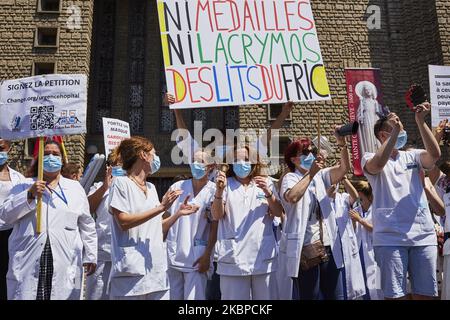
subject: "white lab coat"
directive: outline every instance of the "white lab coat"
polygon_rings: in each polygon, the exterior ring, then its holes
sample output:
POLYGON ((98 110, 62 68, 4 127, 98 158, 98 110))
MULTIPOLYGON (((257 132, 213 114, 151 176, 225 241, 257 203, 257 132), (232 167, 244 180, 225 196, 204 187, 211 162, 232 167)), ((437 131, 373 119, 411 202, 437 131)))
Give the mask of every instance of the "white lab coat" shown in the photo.
POLYGON ((326 189, 331 185, 329 172, 329 168, 316 174, 310 186, 305 192, 301 200, 297 202, 289 212, 287 212, 286 233, 283 233, 282 239, 280 243, 280 250, 286 251, 287 261, 286 266, 288 276, 295 278, 299 276, 300 259, 305 237, 308 220, 310 213, 314 208, 316 199, 318 200, 328 231, 332 245, 331 246, 334 259, 338 270, 344 267, 341 243, 338 232, 336 221, 335 213, 331 206, 331 203, 326 193, 326 189))
POLYGON ((29 204, 27 198, 27 191, 34 182, 30 180, 13 188, 12 194, 0 207, 0 219, 13 226, 13 231, 9 239, 9 252, 10 258, 7 276, 8 299, 21 300, 36 300, 41 253, 49 236, 52 249, 54 271, 52 285, 51 300, 80 299, 81 288, 82 263, 97 263, 97 240, 94 221, 89 212, 89 206, 85 192, 78 182, 61 177, 59 184, 61 189, 57 188, 57 192, 63 191, 67 200, 67 204, 56 195, 47 192, 43 195, 41 225, 42 232, 37 236, 36 231, 36 201, 29 204))
MULTIPOLYGON (((375 260, 374 251, 372 241, 372 234, 363 226, 359 223, 357 223, 355 231, 357 236, 358 246, 362 250, 363 254, 364 263, 366 276, 366 285, 369 291, 370 299, 373 300, 383 300, 384 296, 381 287, 381 275, 380 270, 375 260)), ((355 209, 360 213, 364 220, 371 224, 372 224, 372 207, 370 207, 368 211, 364 213, 361 207, 355 209)))
POLYGON ((364 278, 359 252, 359 247, 352 221, 349 215, 350 206, 348 194, 343 194, 337 193, 334 201, 334 205, 339 233, 341 237, 342 247, 345 269, 345 277, 347 293, 347 300, 355 300, 365 295, 366 293, 364 278))
MULTIPOLYGON (((16 171, 9 167, 8 166, 9 174, 10 174, 11 184, 12 188, 13 188, 17 185, 25 183, 27 180, 22 174, 16 171)), ((12 229, 12 226, 7 224, 3 221, 0 218, 0 231, 5 230, 12 229)), ((4 198, 0 198, 0 206, 9 196, 9 195, 4 198)))

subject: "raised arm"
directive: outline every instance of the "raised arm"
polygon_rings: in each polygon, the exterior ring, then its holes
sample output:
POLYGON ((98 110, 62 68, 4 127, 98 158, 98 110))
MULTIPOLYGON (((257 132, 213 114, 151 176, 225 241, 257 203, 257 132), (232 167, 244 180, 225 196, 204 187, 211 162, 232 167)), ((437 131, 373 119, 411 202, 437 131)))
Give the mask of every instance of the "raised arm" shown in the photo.
POLYGON ((314 162, 310 170, 295 186, 288 190, 281 196, 289 203, 296 203, 301 200, 307 189, 317 173, 324 168, 325 164, 323 158, 319 156, 314 162))
POLYGON ((293 109, 294 105, 294 104, 291 100, 283 105, 282 110, 281 112, 268 130, 267 133, 263 134, 261 138, 261 141, 263 145, 266 143, 268 143, 264 146, 266 147, 270 144, 273 130, 277 130, 281 128, 284 122, 289 116, 293 109))
POLYGON ((227 184, 227 181, 225 173, 221 171, 219 171, 216 180, 216 193, 215 191, 214 199, 211 210, 212 210, 212 215, 214 219, 215 220, 219 220, 223 218, 225 214, 225 205, 223 200, 224 192, 225 189, 227 184))
MULTIPOLYGON (((175 115, 177 128, 180 129, 188 130, 187 126, 182 115, 182 111, 179 109, 173 109, 175 115)), ((169 105, 175 103, 175 98, 172 94, 168 93, 165 93, 163 99, 164 106, 165 105, 169 105)))
POLYGON ((374 157, 366 162, 365 169, 368 173, 372 175, 376 175, 381 172, 387 163, 395 147, 398 136, 401 131, 403 131, 403 125, 397 115, 392 113, 388 116, 388 120, 387 122, 392 128, 391 134, 390 138, 385 141, 377 151, 374 157))
POLYGON ((88 198, 90 213, 93 214, 98 208, 102 200, 105 193, 107 192, 111 185, 112 179, 112 168, 110 165, 105 172, 105 177, 102 185, 98 189, 88 196, 88 198))
POLYGON ((353 185, 346 176, 345 176, 342 181, 345 189, 346 191, 350 196, 350 205, 351 205, 359 199, 359 195, 358 192, 353 185))
POLYGON ((337 144, 340 149, 340 164, 331 168, 330 170, 331 184, 336 184, 342 180, 351 168, 350 162, 350 158, 345 137, 339 136, 337 133, 340 127, 337 126, 334 133, 337 141, 337 144))
POLYGON ((436 215, 441 216, 445 216, 446 212, 445 211, 445 207, 444 203, 437 193, 430 180, 431 179, 425 178, 424 181, 424 189, 431 208, 435 213, 436 215))
MULTIPOLYGON (((448 119, 441 121, 438 126, 434 135, 435 139, 439 145, 440 143, 443 138, 445 128, 449 126, 448 119)), ((430 179, 432 184, 435 185, 439 179, 444 173, 436 166, 435 165, 432 169, 428 171, 428 176, 430 179)))
POLYGON ((423 104, 418 106, 417 105, 417 110, 415 115, 415 119, 421 135, 426 151, 421 154, 421 164, 425 169, 429 169, 433 168, 435 164, 439 159, 441 157, 441 153, 439 145, 432 132, 428 126, 425 122, 425 118, 431 111, 431 104, 427 102, 423 104))

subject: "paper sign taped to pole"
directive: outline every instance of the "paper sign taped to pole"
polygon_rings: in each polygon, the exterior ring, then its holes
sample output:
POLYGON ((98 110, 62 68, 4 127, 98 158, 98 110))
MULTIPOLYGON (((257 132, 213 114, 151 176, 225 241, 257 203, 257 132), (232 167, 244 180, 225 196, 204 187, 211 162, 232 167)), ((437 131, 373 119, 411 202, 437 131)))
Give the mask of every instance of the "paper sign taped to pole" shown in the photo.
POLYGON ((81 134, 86 132, 87 88, 87 76, 79 74, 68 75, 52 74, 5 81, 1 84, 0 93, 0 137, 11 140, 47 136, 81 134))
POLYGON ((450 119, 450 66, 439 66, 429 65, 430 96, 431 100, 432 110, 432 127, 438 127, 439 123, 443 120, 450 119))
POLYGON ((217 106, 281 103, 289 101, 300 102, 330 100, 330 94, 311 5, 309 1, 265 0, 251 2, 234 0, 226 1, 200 0, 173 1, 165 0, 157 0, 162 46, 166 76, 167 91, 175 96, 176 103, 169 107, 174 108, 195 108, 217 106))
POLYGON ((129 123, 121 120, 108 118, 102 118, 103 123, 103 127, 105 150, 105 155, 107 158, 112 150, 119 146, 120 142, 123 140, 130 138, 130 130, 129 123))

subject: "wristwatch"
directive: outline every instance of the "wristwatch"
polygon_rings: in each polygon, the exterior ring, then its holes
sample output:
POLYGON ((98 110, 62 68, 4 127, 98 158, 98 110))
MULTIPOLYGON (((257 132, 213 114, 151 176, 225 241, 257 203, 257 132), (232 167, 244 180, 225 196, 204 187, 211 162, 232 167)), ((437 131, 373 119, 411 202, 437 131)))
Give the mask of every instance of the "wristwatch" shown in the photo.
POLYGON ((267 199, 272 197, 273 195, 273 190, 270 195, 265 195, 265 199, 266 197, 267 199))

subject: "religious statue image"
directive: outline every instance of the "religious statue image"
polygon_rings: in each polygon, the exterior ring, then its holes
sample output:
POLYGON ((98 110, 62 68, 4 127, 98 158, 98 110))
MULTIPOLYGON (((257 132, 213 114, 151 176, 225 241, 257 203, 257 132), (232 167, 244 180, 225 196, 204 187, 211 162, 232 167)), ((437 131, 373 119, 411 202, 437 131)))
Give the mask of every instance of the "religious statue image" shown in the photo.
POLYGON ((384 112, 384 109, 377 100, 377 89, 375 85, 368 81, 361 81, 355 86, 355 91, 359 98, 360 103, 357 112, 357 120, 360 126, 359 128, 358 135, 360 146, 361 157, 367 152, 375 153, 380 145, 374 134, 374 126, 377 121, 384 112))

